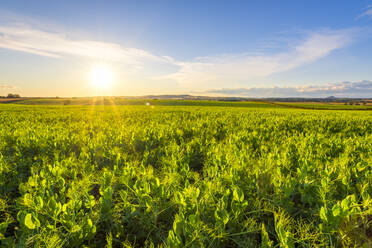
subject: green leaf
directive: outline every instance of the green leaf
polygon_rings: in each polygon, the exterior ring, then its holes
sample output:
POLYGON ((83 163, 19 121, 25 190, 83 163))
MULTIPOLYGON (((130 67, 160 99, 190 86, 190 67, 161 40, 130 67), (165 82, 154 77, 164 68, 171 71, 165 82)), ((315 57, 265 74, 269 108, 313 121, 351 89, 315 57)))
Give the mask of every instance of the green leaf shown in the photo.
POLYGON ((92 227, 93 225, 93 223, 91 219, 89 218, 88 217, 87 222, 88 227, 92 227))
POLYGON ((62 177, 60 178, 59 179, 59 183, 61 187, 64 187, 65 183, 65 181, 62 177))
POLYGON ((24 222, 25 226, 30 229, 32 230, 36 228, 36 226, 32 220, 32 216, 29 212, 25 217, 24 222))
POLYGON ((343 201, 342 199, 341 206, 345 212, 346 211, 349 210, 349 206, 351 202, 350 199, 349 195, 348 197, 346 197, 343 201))
POLYGON ((160 180, 157 178, 155 178, 155 183, 156 187, 159 187, 160 185, 160 180))
POLYGON ((195 197, 196 200, 199 196, 200 194, 200 190, 198 187, 195 191, 194 197, 195 197))
POLYGON ((240 189, 236 187, 235 189, 234 187, 233 196, 233 200, 240 202, 244 201, 244 195, 241 189, 240 189))
POLYGON ((338 205, 334 205, 332 209, 332 213, 334 217, 335 215, 335 217, 340 215, 341 213, 341 207, 338 205))
POLYGON ((9 223, 7 222, 3 222, 1 223, 0 224, 0 235, 3 233, 5 233, 9 223))
POLYGON ((198 221, 198 216, 193 214, 188 217, 189 218, 189 222, 191 225, 196 226, 198 221))
POLYGON ((174 222, 173 225, 173 231, 178 237, 182 237, 181 236, 183 232, 183 224, 181 220, 179 218, 181 217, 177 217, 174 222))
POLYGON ((38 208, 41 208, 39 209, 43 208, 44 204, 43 199, 39 196, 37 196, 36 199, 36 203, 38 204, 38 208))
POLYGON ((348 179, 345 175, 342 179, 342 183, 347 186, 349 185, 348 179))
POLYGON ((225 226, 228 223, 229 219, 229 215, 227 211, 223 209, 224 210, 218 210, 218 208, 215 212, 215 218, 219 221, 221 221, 225 226))
POLYGON ((78 225, 74 225, 71 230, 72 233, 79 232, 81 229, 82 228, 78 225))
POLYGON ((321 207, 320 212, 320 218, 325 222, 327 222, 328 221, 325 208, 323 207, 321 207))
POLYGON ((51 197, 48 203, 48 206, 53 212, 56 208, 57 202, 55 200, 53 196, 52 199, 51 197))

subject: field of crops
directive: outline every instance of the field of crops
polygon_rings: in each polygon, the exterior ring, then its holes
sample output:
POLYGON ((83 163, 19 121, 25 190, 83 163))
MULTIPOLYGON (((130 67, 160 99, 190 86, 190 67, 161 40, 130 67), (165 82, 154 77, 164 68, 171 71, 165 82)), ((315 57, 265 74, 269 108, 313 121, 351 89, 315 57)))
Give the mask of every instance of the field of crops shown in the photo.
POLYGON ((0 102, 27 105, 141 105, 164 106, 203 106, 238 107, 280 108, 316 109, 317 110, 372 110, 372 104, 371 100, 365 100, 366 104, 361 104, 345 105, 345 103, 339 102, 281 102, 267 101, 264 99, 252 101, 242 101, 204 100, 186 100, 164 99, 128 99, 120 97, 80 97, 78 98, 25 98, 9 99, 5 98, 0 100, 0 102))
POLYGON ((129 99, 113 97, 98 97, 94 98, 93 97, 89 98, 42 98, 20 99, 12 100, 14 99, 8 99, 8 103, 12 103, 26 105, 94 105, 129 105, 131 106, 136 105, 167 106, 210 106, 217 107, 215 106, 224 107, 242 107, 277 108, 281 108, 284 106, 270 104, 268 103, 256 101, 255 102, 249 101, 235 101, 191 100, 147 99, 129 99))
POLYGON ((372 111, 342 111, 285 109, 287 108, 180 106, 33 106, 2 104, 0 108, 0 241, 3 247, 271 247, 371 247, 372 243, 372 111))
POLYGON ((273 104, 277 106, 286 107, 298 108, 303 109, 309 109, 322 110, 326 109, 335 110, 372 110, 372 105, 369 101, 366 105, 361 104, 355 105, 346 105, 343 103, 332 102, 326 103, 319 102, 319 103, 298 102, 275 102, 271 104, 273 104))

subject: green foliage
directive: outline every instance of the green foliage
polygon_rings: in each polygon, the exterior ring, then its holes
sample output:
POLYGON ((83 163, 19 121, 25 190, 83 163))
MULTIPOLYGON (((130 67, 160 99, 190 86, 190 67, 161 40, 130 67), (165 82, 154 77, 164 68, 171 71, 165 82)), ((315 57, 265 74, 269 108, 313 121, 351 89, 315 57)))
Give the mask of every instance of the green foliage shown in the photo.
POLYGON ((372 114, 364 111, 313 111, 263 107, 249 103, 251 108, 216 107, 224 103, 210 102, 214 107, 187 106, 125 106, 42 106, 0 105, 0 247, 289 247, 371 247, 372 141, 372 114))

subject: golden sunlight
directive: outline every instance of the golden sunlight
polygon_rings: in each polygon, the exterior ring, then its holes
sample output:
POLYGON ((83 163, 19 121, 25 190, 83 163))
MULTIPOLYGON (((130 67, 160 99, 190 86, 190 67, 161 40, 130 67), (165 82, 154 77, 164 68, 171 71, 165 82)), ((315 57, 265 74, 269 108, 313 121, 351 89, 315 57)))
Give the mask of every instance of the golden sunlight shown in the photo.
POLYGON ((91 69, 90 76, 90 81, 91 85, 95 87, 96 89, 101 90, 107 89, 110 87, 112 80, 112 71, 110 67, 104 64, 100 64, 95 66, 91 69))

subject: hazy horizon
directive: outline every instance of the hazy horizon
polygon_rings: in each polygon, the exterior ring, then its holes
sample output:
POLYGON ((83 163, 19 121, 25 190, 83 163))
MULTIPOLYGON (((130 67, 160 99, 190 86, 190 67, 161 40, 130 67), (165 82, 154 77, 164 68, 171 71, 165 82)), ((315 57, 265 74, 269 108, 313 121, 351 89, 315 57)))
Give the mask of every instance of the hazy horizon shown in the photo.
POLYGON ((372 50, 372 2, 366 1, 355 2, 315 1, 308 2, 286 1, 247 2, 243 1, 216 1, 212 3, 195 1, 180 2, 172 1, 144 1, 134 3, 130 1, 78 1, 49 2, 41 1, 10 1, 4 0, 0 8, 0 95, 11 93, 32 97, 74 97, 101 95, 114 96, 172 95, 183 94, 213 96, 260 97, 372 97, 372 59, 368 52, 372 50))

